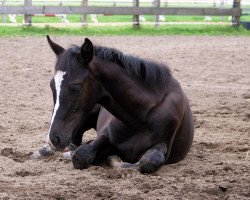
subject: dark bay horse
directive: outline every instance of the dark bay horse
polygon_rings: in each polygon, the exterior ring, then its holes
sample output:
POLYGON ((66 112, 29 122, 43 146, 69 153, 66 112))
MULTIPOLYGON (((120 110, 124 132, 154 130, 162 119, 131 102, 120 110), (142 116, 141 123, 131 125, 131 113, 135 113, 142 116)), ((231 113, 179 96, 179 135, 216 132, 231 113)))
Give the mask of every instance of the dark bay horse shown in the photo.
POLYGON ((51 88, 53 93, 54 107, 49 134, 49 143, 52 149, 60 151, 68 151, 70 146, 79 147, 73 152, 72 160, 74 167, 78 169, 88 168, 92 164, 98 164, 111 155, 117 155, 124 161, 130 163, 138 163, 138 168, 141 173, 150 173, 155 171, 163 165, 178 162, 185 158, 192 144, 194 128, 192 115, 188 100, 179 83, 172 75, 170 70, 165 65, 124 54, 117 49, 95 46, 86 38, 83 46, 73 46, 66 50, 54 42, 47 36, 48 41, 57 58, 55 69, 55 75, 51 81, 51 88), (97 132, 97 137, 87 144, 81 145, 83 132, 90 128, 95 128, 97 132))

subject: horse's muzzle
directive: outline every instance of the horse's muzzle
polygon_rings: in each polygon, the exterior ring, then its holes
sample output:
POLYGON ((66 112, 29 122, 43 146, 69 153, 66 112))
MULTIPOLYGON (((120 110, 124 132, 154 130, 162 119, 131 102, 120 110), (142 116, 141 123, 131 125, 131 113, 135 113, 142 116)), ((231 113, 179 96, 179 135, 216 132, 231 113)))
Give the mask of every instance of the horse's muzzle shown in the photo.
POLYGON ((67 147, 63 148, 61 148, 54 146, 50 141, 49 144, 51 148, 53 151, 66 152, 71 151, 71 148, 67 147))

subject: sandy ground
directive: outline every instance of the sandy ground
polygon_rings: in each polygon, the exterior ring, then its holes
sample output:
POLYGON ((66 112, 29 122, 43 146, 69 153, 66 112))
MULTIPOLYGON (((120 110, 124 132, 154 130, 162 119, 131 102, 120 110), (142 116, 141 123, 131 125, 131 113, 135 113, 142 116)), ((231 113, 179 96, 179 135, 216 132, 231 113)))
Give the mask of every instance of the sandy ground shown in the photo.
MULTIPOLYGON (((90 37, 94 43, 117 48, 125 52, 165 63, 169 65, 174 75, 181 83, 185 92, 189 97, 195 120, 195 136, 192 150, 183 162, 172 165, 165 166, 152 175, 142 175, 136 170, 123 170, 93 166, 86 170, 75 170, 70 162, 64 158, 59 153, 50 158, 37 161, 28 159, 31 152, 44 145, 45 139, 49 126, 52 109, 52 97, 49 85, 50 79, 53 75, 55 57, 47 44, 45 37, 7 38, 0 38, 0 146, 0 199, 134 199, 242 199, 249 199, 249 139, 250 125, 250 37, 181 37, 90 37)), ((81 44, 85 37, 51 37, 56 41, 65 46, 72 44, 81 44)), ((84 141, 95 136, 95 131, 90 131, 84 137, 84 141)))

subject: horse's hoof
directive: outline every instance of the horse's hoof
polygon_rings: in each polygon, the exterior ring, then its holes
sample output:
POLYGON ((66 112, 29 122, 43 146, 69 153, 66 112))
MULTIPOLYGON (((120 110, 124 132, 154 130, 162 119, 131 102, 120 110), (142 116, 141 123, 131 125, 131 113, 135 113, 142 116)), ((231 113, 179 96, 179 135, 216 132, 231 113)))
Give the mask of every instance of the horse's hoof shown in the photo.
POLYGON ((30 157, 32 159, 40 159, 45 157, 49 157, 49 156, 53 155, 53 151, 49 145, 50 144, 46 144, 46 145, 34 152, 30 157))
POLYGON ((72 161, 74 168, 79 169, 85 169, 89 167, 92 163, 95 157, 96 153, 96 152, 89 150, 91 149, 87 147, 90 145, 85 145, 80 147, 73 153, 72 157, 72 161))
POLYGON ((158 170, 163 164, 165 160, 164 154, 163 153, 158 151, 154 149, 149 149, 144 155, 139 162, 139 166, 138 170, 143 174, 147 174, 152 173, 158 170))
POLYGON ((84 162, 82 162, 82 161, 78 156, 74 155, 72 157, 72 162, 75 169, 84 169, 88 168, 89 164, 84 162))
POLYGON ((139 167, 138 170, 143 174, 149 174, 154 172, 158 170, 157 169, 159 168, 159 166, 154 164, 155 163, 139 163, 139 167))

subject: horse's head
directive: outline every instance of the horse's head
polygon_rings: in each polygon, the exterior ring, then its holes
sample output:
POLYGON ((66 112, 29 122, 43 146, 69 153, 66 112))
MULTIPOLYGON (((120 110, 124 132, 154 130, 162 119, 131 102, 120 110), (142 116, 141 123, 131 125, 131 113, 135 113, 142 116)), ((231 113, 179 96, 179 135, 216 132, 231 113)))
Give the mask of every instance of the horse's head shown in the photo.
POLYGON ((53 150, 63 151, 67 151, 73 134, 78 132, 85 117, 94 107, 98 98, 99 85, 91 76, 86 66, 90 63, 94 56, 94 47, 90 40, 86 39, 82 47, 74 46, 66 50, 62 47, 54 42, 47 35, 48 42, 51 48, 57 57, 57 60, 55 68, 55 76, 51 79, 50 86, 53 94, 54 106, 48 137, 48 141, 53 150))

